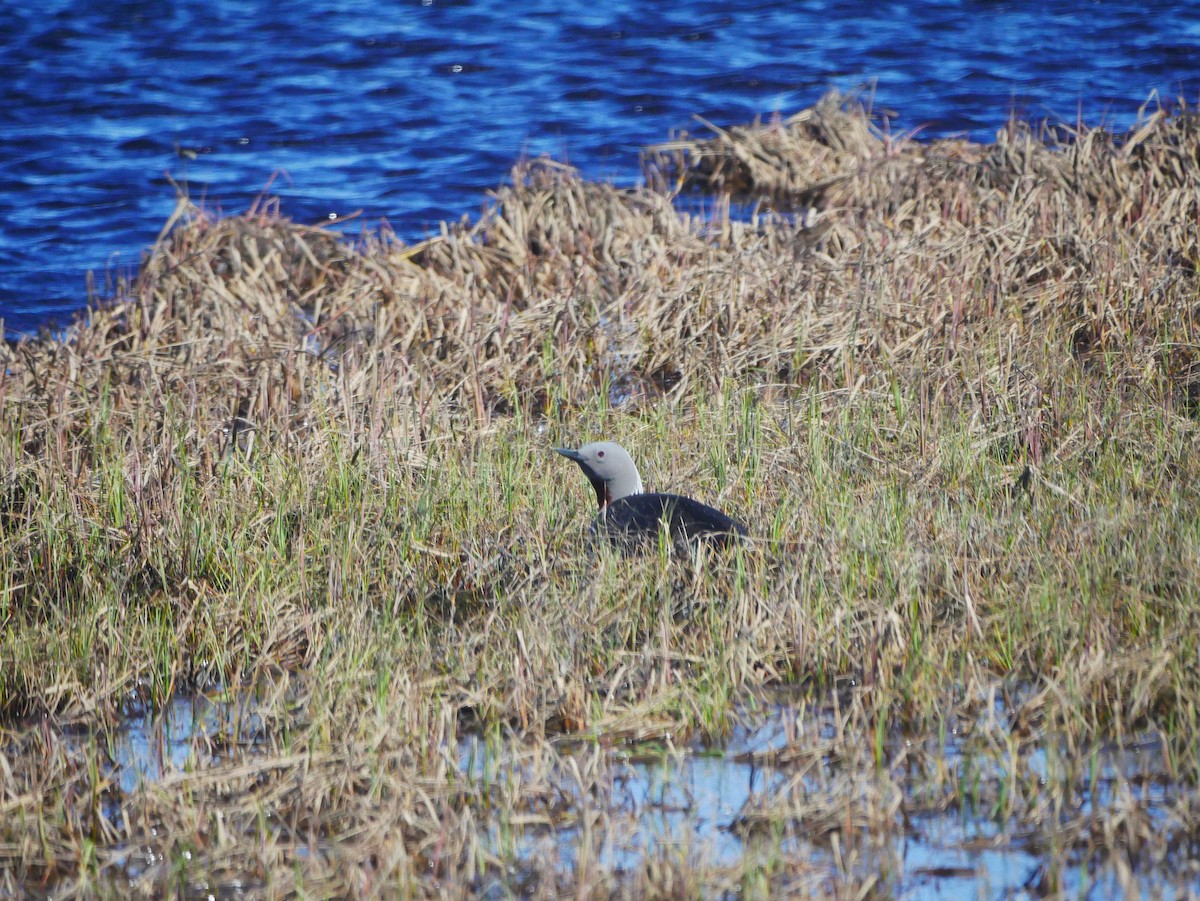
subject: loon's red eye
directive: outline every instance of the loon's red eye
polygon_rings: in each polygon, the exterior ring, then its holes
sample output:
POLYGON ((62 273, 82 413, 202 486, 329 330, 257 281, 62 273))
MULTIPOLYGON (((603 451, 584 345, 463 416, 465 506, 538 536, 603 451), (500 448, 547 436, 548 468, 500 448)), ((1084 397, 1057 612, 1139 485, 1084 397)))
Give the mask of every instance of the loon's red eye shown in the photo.
POLYGON ((599 458, 603 458, 605 456, 605 452, 603 451, 598 451, 597 453, 597 457, 599 458))

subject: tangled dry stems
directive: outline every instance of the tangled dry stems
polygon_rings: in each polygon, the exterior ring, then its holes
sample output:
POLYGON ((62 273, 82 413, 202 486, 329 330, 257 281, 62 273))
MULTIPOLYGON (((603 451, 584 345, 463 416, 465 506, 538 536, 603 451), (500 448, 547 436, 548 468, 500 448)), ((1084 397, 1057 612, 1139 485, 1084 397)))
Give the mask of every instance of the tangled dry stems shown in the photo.
POLYGON ((1007 126, 990 145, 891 137, 842 97, 785 120, 675 141, 647 154, 648 189, 623 192, 545 160, 520 166, 479 223, 453 225, 414 247, 375 233, 350 246, 326 230, 294 225, 269 206, 218 220, 187 204, 124 292, 95 307, 66 334, 4 346, 0 393, 6 477, 0 506, 5 794, 0 842, 7 892, 44 882, 84 896, 124 873, 145 893, 241 883, 262 894, 452 893, 501 885, 519 891, 637 894, 872 892, 881 845, 921 805, 964 805, 970 791, 933 737, 951 727, 980 736, 972 753, 1001 762, 972 797, 1050 846, 1046 859, 1138 849, 1124 861, 1164 862, 1196 842, 1197 654, 1196 347, 1200 142, 1195 114, 1154 112, 1131 134, 1007 126), (612 742, 725 735, 740 698, 780 683, 804 686, 810 704, 839 706, 833 737, 799 736, 776 762, 787 771, 819 774, 741 812, 740 827, 783 836, 763 860, 718 868, 698 849, 644 851, 632 873, 603 855, 631 827, 605 803, 618 780, 612 742), (659 478, 741 511, 759 539, 732 559, 587 558, 575 544, 585 496, 570 474, 545 476, 540 430, 632 437, 659 478), (188 770, 134 792, 103 773, 104 746, 130 701, 162 705, 178 690, 264 680, 274 687, 254 704, 257 732, 226 722, 188 770), (1036 752, 1073 760, 1133 734, 1153 736, 1172 793, 1165 827, 1121 778, 1101 805, 1073 763, 1047 789, 1028 760, 1036 752), (678 213, 658 181, 768 200, 752 218, 678 213), (495 829, 574 828, 574 860, 497 851, 495 829), (504 729, 489 778, 465 778, 453 756, 462 731, 504 729), (100 736, 82 747, 23 718, 49 714, 100 736), (835 834, 840 863, 814 866, 807 844, 835 834), (919 755, 922 781, 895 775, 919 755), (996 708, 997 690, 1021 697, 996 708))

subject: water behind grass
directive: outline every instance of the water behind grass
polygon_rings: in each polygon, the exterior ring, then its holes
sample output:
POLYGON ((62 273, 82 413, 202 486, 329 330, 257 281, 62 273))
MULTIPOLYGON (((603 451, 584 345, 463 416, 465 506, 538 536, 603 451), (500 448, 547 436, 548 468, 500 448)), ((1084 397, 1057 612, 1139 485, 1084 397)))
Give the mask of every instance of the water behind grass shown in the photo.
POLYGON ((191 768, 216 766, 240 756, 238 749, 252 748, 263 736, 264 724, 256 709, 253 694, 220 692, 177 695, 164 710, 157 712, 140 709, 128 716, 114 732, 107 734, 86 730, 68 735, 69 740, 94 745, 110 762, 112 784, 123 793, 132 793, 144 785, 157 782, 175 772, 191 768))
POLYGON ((639 147, 666 139, 674 128, 696 129, 695 114, 724 127, 811 104, 831 87, 850 89, 870 83, 880 109, 894 109, 893 130, 989 139, 1013 110, 1023 117, 1128 127, 1150 94, 1195 101, 1200 22, 1194 4, 1177 1, 1087 3, 772 3, 738 6, 698 0, 667 4, 526 2, 519 7, 427 0, 369 8, 342 0, 311 0, 288 9, 229 0, 162 7, 126 0, 100 4, 55 0, 0 5, 0 43, 10 67, 0 87, 0 208, 8 211, 0 231, 0 315, 8 331, 24 334, 83 307, 91 269, 98 289, 134 269, 173 209, 177 183, 214 210, 243 211, 267 183, 284 198, 285 212, 300 221, 342 223, 351 237, 385 218, 407 240, 438 232, 438 222, 478 213, 484 193, 501 182, 518 156, 548 153, 582 167, 590 177, 635 181, 639 147))
MULTIPOLYGON (((569 885, 581 870, 609 872, 617 881, 634 877, 652 861, 689 862, 708 873, 770 873, 787 859, 797 892, 833 893, 848 876, 898 896, 915 899, 1127 896, 1188 897, 1200 892, 1200 873, 1187 835, 1167 839, 1168 854, 1154 856, 1110 837, 1133 823, 1170 835, 1173 807, 1195 801, 1195 788, 1171 777, 1167 751, 1159 735, 1147 732, 1076 754, 1051 737, 1016 742, 1004 701, 963 729, 954 724, 940 736, 890 734, 877 768, 866 735, 861 756, 848 752, 841 707, 759 699, 740 708, 729 736, 719 744, 615 741, 605 736, 525 739, 499 729, 460 737, 452 751, 457 777, 478 801, 480 850, 492 863, 475 888, 486 898, 531 892, 548 878, 569 885)), ((265 682, 252 691, 179 695, 161 712, 134 711, 110 734, 67 728, 60 736, 72 755, 99 761, 108 783, 103 815, 119 824, 124 801, 185 771, 233 769, 276 746, 270 734, 281 687, 265 682)), ((161 849, 122 848, 108 877, 126 885, 165 863, 161 849)), ((254 888, 254 879, 218 882, 190 875, 192 894, 234 898, 254 888)), ((320 846, 295 849, 296 853, 322 853, 320 846)))

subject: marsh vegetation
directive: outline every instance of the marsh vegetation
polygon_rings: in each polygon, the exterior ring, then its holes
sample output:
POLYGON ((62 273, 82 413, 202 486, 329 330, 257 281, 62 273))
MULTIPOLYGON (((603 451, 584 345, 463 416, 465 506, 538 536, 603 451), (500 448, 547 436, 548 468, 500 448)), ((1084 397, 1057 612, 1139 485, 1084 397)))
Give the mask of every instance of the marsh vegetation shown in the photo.
POLYGON ((619 190, 542 159, 519 166, 480 222, 453 224, 415 247, 379 231, 353 241, 288 221, 269 201, 239 217, 215 218, 185 200, 136 275, 65 332, 0 347, 0 894, 68 896, 610 896, 891 897, 949 885, 1077 895, 1094 886, 1185 894, 1200 887, 1200 589, 1200 334, 1200 123, 1191 111, 1153 112, 1130 134, 1010 124, 988 145, 893 136, 853 101, 833 96, 789 119, 676 140, 645 152, 646 189, 619 190), (583 544, 595 501, 576 469, 551 451, 603 436, 634 450, 649 490, 687 491, 748 523, 753 538, 728 552, 621 554, 583 544), (701 798, 717 772, 737 784, 709 809, 701 798))

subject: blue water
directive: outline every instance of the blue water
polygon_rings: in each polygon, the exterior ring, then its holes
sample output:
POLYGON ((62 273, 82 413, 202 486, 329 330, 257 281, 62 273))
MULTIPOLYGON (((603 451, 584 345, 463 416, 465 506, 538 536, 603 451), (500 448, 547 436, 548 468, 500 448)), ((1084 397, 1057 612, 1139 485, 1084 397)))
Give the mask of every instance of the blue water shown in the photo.
MULTIPOLYGON (((1180 837, 1188 830, 1169 813, 1187 801, 1191 787, 1167 772, 1168 752, 1157 733, 1137 735, 1082 753, 1051 736, 1016 759, 1006 753, 1012 722, 994 692, 989 693, 996 711, 964 728, 949 728, 943 741, 918 748, 899 736, 884 747, 889 770, 893 786, 905 794, 904 812, 888 830, 875 823, 875 840, 867 844, 862 823, 847 841, 861 850, 841 859, 834 844, 785 815, 820 797, 846 812, 848 824, 868 803, 862 794, 875 778, 835 754, 806 754, 813 744, 835 747, 840 730, 834 709, 755 704, 756 713, 737 709, 731 733, 720 747, 616 744, 597 762, 593 743, 564 737, 536 753, 522 739, 497 733, 462 735, 452 748, 464 790, 501 796, 519 782, 571 813, 556 823, 511 823, 504 803, 478 821, 482 849, 520 867, 551 860, 566 883, 576 875, 581 850, 598 851, 599 864, 615 874, 633 874, 658 853, 703 855, 705 862, 732 867, 742 860, 779 865, 781 852, 795 862, 805 861, 811 874, 832 874, 846 867, 860 875, 886 873, 884 884, 893 894, 915 901, 986 897, 1025 898, 1042 867, 1063 864, 1060 856, 1042 844, 1057 813, 1026 808, 1027 820, 998 820, 984 809, 928 803, 948 789, 926 780, 929 757, 937 757, 958 782, 994 787, 1036 778, 1051 797, 1064 796, 1064 814, 1092 817, 1096 825, 1121 817, 1135 798, 1149 825, 1180 837), (785 833, 742 828, 757 819, 791 824, 785 833), (571 762, 578 755, 591 759, 585 780, 571 762)), ((135 710, 112 732, 82 728, 60 733, 53 745, 64 748, 78 769, 102 774, 102 813, 113 823, 123 822, 131 798, 143 788, 205 770, 211 779, 279 751, 266 722, 278 723, 280 691, 299 704, 303 679, 283 686, 266 676, 255 688, 175 697, 158 712, 135 710)), ((1200 888, 1195 872, 1141 852, 1119 863, 1133 866, 1127 877, 1101 846, 1084 851, 1084 841, 1061 873, 1065 897, 1124 897, 1126 877, 1140 897, 1195 897, 1200 888)), ((108 847, 101 882, 119 892, 122 878, 137 878, 172 855, 154 840, 108 847)), ((483 897, 508 897, 513 870, 498 870, 486 876, 483 897)), ((21 754, 28 746, 14 733, 15 747, 0 750, 21 754)), ((48 732, 44 723, 33 730, 39 738, 48 732)), ((1065 828, 1059 838, 1077 842, 1065 828)))
POLYGON ((426 0, 381 4, 334 0, 287 4, 240 1, 19 0, 0 5, 0 314, 8 331, 29 331, 85 304, 89 269, 102 290, 107 278, 131 271, 173 208, 173 179, 213 209, 240 213, 265 186, 283 198, 283 212, 303 222, 328 221, 361 211, 348 232, 386 220, 403 237, 417 239, 441 220, 476 214, 519 155, 549 153, 581 167, 588 175, 628 184, 637 180, 637 148, 694 125, 693 113, 724 126, 812 104, 827 88, 874 83, 876 106, 896 110, 895 127, 987 139, 1009 114, 1127 127, 1151 92, 1195 103, 1200 92, 1200 5, 1190 2, 877 2, 744 3, 533 0, 521 4, 426 0))

